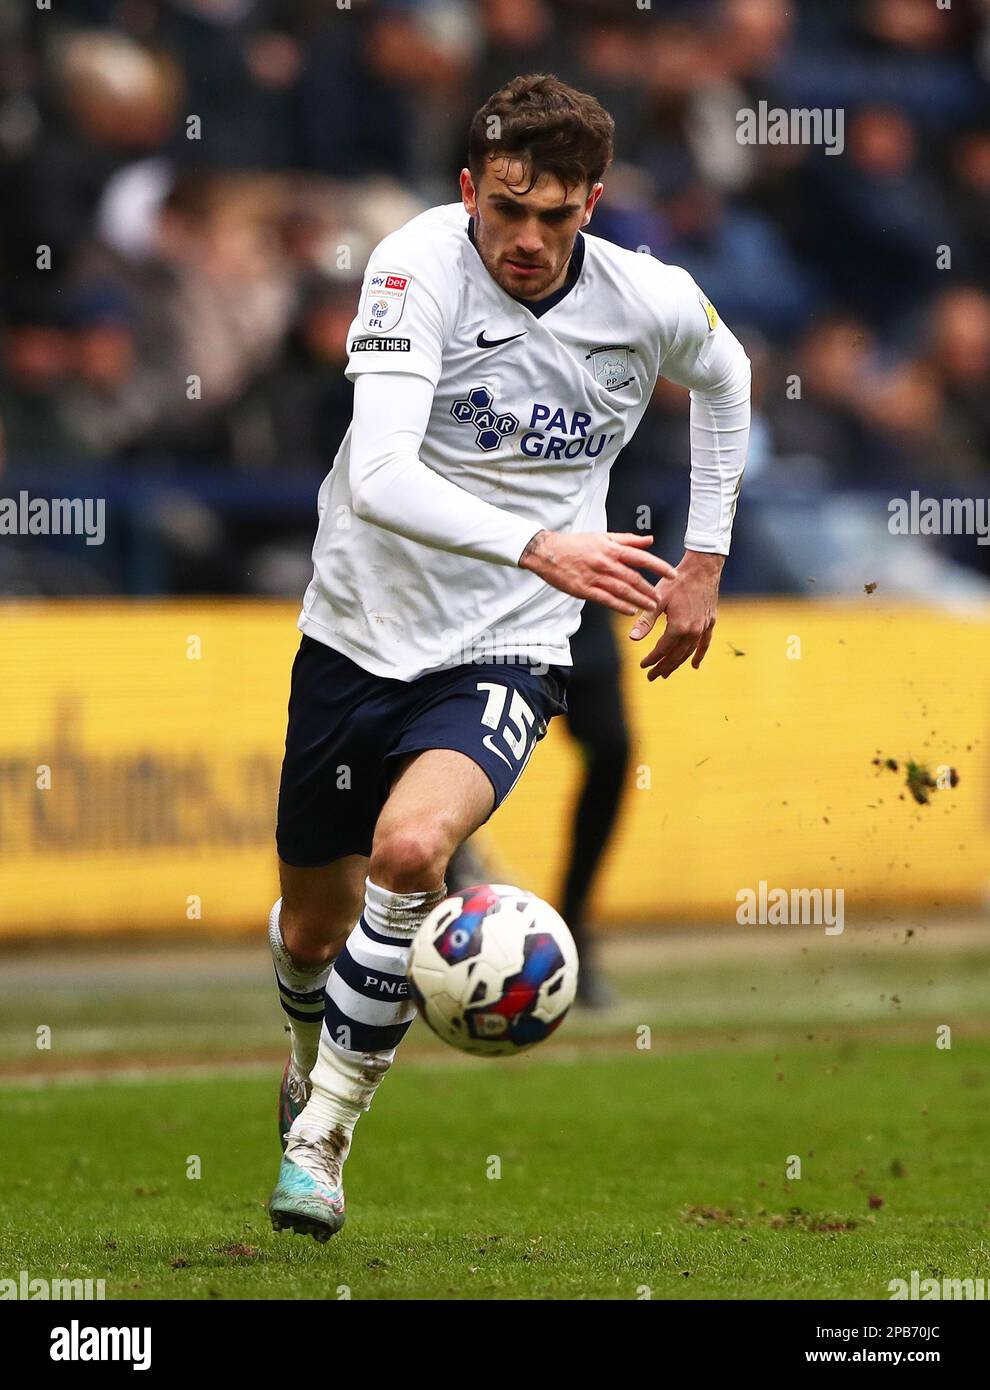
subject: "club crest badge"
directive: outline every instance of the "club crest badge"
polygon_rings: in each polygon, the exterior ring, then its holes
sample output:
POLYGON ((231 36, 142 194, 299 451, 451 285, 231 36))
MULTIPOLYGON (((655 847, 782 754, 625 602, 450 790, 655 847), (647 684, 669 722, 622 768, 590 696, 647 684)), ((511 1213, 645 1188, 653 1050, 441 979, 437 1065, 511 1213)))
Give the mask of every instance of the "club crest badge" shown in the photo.
POLYGON ((633 378, 630 370, 629 355, 636 350, 628 345, 602 345, 592 349, 586 355, 586 359, 591 361, 593 374, 598 382, 605 390, 616 391, 629 384, 633 378))
POLYGON ((363 301, 361 317, 363 327, 373 332, 386 332, 396 327, 402 317, 407 291, 412 277, 392 272, 375 272, 370 277, 363 301))

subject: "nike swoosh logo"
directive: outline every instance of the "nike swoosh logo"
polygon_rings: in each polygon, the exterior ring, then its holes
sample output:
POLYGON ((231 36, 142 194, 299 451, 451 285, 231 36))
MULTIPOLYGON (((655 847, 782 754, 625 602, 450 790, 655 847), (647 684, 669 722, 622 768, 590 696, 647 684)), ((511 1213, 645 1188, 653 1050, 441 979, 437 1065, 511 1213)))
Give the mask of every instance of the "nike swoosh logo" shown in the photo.
POLYGON ((511 768, 511 764, 508 759, 494 744, 492 740, 493 736, 489 733, 482 740, 484 746, 491 752, 497 756, 511 768))
POLYGON ((515 340, 525 335, 525 332, 497 340, 490 340, 486 338, 483 330, 477 337, 476 344, 479 348, 488 349, 496 347, 515 340))

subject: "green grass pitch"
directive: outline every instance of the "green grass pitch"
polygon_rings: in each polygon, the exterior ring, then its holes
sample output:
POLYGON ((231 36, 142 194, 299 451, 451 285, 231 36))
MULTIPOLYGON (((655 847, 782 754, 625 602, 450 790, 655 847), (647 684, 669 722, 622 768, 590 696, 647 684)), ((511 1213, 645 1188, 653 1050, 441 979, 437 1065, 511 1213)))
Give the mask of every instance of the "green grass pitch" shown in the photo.
MULTIPOLYGON (((979 1020, 989 963, 984 936, 947 954, 902 941, 883 948, 830 943, 755 960, 696 950, 615 964, 625 1003, 611 1019, 569 1019, 556 1040, 522 1058, 498 1063, 467 1059, 431 1043, 420 1024, 358 1132, 347 1172, 348 1224, 327 1246, 270 1230, 264 1205, 276 1174, 277 1017, 256 955, 226 974, 185 993, 183 1027, 156 965, 128 977, 116 1013, 95 965, 60 1008, 57 970, 46 996, 56 1032, 51 1058, 0 1088, 0 1276, 103 1277, 108 1298, 667 1299, 887 1298, 892 1278, 990 1275, 986 1196, 990 1043, 979 1020), (144 999, 145 1062, 183 1046, 216 1062, 200 1071, 99 1072, 99 1066, 136 1061, 133 1025, 144 999), (234 1067, 255 1045, 255 1025, 272 1057, 234 1067), (935 1048, 935 1029, 954 1024, 952 1050, 935 1048), (651 1048, 636 1046, 644 1023, 654 1029, 651 1048), (786 1176, 791 1155, 801 1159, 801 1178, 786 1176), (36 1080, 50 1059, 61 1077, 36 1080), (224 1015, 224 998, 243 1027, 224 1015)), ((28 1059, 22 1043, 42 1007, 14 976, 6 987, 0 1053, 13 1071, 28 1059)))

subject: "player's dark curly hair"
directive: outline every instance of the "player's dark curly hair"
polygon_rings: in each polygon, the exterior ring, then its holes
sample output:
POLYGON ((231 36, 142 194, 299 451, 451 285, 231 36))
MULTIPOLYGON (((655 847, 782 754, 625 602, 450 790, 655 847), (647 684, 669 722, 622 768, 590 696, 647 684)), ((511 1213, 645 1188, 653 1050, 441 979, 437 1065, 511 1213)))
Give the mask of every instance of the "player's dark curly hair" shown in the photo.
POLYGON ((578 91, 551 74, 531 74, 517 77, 493 94, 472 118, 468 144, 468 166, 477 185, 489 157, 498 153, 521 159, 529 185, 522 191, 529 192, 542 174, 555 175, 568 189, 587 182, 589 188, 599 181, 612 160, 615 123, 594 96, 578 91))

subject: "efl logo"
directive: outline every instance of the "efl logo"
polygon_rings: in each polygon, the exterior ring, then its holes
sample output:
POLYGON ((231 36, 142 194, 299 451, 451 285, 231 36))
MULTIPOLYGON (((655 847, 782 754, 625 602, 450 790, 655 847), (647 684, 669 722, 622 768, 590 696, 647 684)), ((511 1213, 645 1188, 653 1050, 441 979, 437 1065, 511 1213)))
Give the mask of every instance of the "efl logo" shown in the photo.
POLYGON ((383 333, 394 329, 402 317, 406 296, 412 277, 390 272, 379 272, 370 276, 362 306, 361 319, 364 328, 377 333, 383 333))

